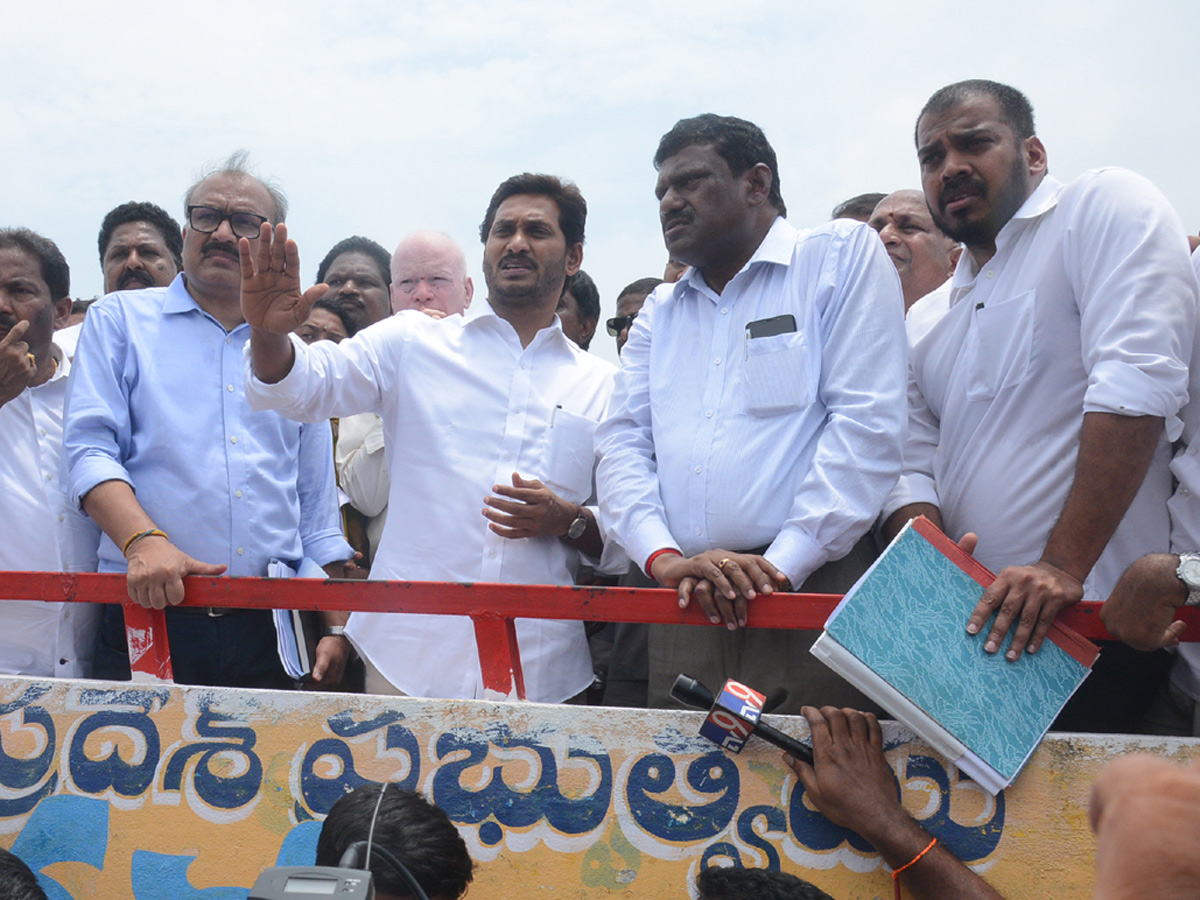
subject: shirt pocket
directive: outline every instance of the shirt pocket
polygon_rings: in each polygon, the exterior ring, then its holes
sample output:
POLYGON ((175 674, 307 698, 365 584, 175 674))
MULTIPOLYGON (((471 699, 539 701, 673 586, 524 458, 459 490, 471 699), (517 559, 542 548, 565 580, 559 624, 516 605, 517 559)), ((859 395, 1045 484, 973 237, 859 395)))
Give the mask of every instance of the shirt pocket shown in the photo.
POLYGON ((745 410, 748 414, 758 416, 772 416, 805 408, 811 403, 811 385, 807 370, 806 340, 802 332, 789 332, 784 334, 747 339, 745 344, 744 389, 745 410))
POLYGON ((967 399, 973 401, 993 399, 1001 390, 1017 386, 1028 377, 1031 363, 1035 310, 1035 291, 1030 290, 1003 302, 976 310, 973 328, 970 332, 969 347, 970 368, 967 374, 967 399))
POLYGON ((591 496, 595 456, 594 447, 594 433, 598 423, 587 417, 555 408, 549 432, 547 446, 544 483, 565 499, 572 502, 581 503, 591 496))

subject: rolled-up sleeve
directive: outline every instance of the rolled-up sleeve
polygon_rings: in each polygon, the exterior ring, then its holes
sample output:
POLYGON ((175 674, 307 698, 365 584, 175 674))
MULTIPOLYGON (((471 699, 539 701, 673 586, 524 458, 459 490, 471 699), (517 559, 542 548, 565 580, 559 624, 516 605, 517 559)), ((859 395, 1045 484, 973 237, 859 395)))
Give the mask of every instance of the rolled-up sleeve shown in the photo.
POLYGON ((343 537, 337 499, 337 489, 334 474, 332 436, 331 429, 327 421, 301 425, 299 446, 297 487, 300 509, 300 536, 305 556, 323 566, 336 561, 350 559, 355 553, 343 537))
POLYGON ((1067 265, 1078 288, 1082 356, 1089 377, 1082 411, 1164 417, 1168 440, 1177 439, 1182 427, 1178 413, 1187 398, 1188 368, 1196 326, 1198 290, 1181 224, 1171 205, 1149 181, 1129 171, 1114 169, 1099 172, 1078 206, 1077 220, 1116 223, 1114 227, 1081 229, 1068 233, 1066 243, 1067 265))
POLYGON ((121 480, 137 488, 122 461, 128 457, 131 431, 126 369, 131 363, 127 336, 108 304, 95 304, 85 319, 73 362, 64 415, 64 445, 61 463, 63 484, 73 504, 80 507, 83 496, 105 481, 121 480))

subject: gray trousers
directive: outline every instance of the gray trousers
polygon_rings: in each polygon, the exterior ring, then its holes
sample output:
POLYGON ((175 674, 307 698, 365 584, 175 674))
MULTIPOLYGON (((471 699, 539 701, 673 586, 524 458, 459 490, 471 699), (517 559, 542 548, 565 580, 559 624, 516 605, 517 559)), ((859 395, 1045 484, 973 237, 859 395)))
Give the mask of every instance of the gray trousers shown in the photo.
MULTIPOLYGON (((849 707, 884 715, 882 709, 809 653, 809 649, 821 632, 789 629, 744 628, 731 632, 722 625, 694 626, 650 625, 648 638, 649 674, 648 700, 650 708, 685 708, 670 696, 670 688, 681 672, 697 678, 716 693, 730 677, 766 695, 764 711, 799 716, 802 705, 849 707)), ((846 593, 879 555, 870 532, 859 541, 845 558, 822 565, 797 590, 804 593, 846 593)))

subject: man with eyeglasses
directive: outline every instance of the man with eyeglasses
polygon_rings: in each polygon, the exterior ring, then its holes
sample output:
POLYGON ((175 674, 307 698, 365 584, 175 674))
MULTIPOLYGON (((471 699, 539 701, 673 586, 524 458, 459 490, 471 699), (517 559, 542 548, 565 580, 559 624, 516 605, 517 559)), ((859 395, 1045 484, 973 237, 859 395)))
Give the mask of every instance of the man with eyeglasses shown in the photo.
MULTIPOLYGON (((331 435, 327 423, 302 426, 271 413, 252 412, 246 402, 241 374, 243 349, 250 331, 240 311, 239 237, 256 238, 262 223, 283 221, 287 202, 279 190, 251 175, 240 152, 200 179, 187 193, 182 272, 169 286, 111 293, 93 306, 81 334, 68 394, 64 452, 68 491, 106 534, 100 548, 100 571, 127 571, 129 596, 144 607, 164 609, 175 677, 181 683, 284 689, 294 686, 278 659, 271 611, 177 607, 184 597, 183 578, 189 575, 265 576, 271 558, 295 562, 306 556, 338 575, 353 552, 341 535, 333 473, 331 435)), ((121 608, 106 608, 94 662, 97 677, 128 681, 130 669, 121 608)), ((319 686, 338 683, 350 647, 339 631, 345 615, 326 614, 333 631, 319 642, 312 678, 319 686)))
POLYGON ((650 293, 664 282, 661 278, 647 277, 638 280, 626 286, 618 296, 616 304, 616 316, 607 320, 606 325, 608 334, 616 339, 618 355, 628 340, 630 329, 650 293))

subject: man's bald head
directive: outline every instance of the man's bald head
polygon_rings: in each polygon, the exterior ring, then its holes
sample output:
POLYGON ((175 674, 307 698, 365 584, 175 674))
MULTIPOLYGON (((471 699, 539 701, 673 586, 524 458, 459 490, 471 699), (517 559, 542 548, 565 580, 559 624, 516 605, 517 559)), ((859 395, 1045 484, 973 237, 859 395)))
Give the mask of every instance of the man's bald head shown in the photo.
POLYGON ((449 315, 463 313, 468 307, 473 296, 473 283, 467 274, 465 257, 462 250, 452 238, 440 232, 420 231, 408 236, 397 247, 391 259, 391 286, 392 308, 394 312, 410 309, 425 310, 437 310, 449 315))
POLYGON ((952 272, 961 249, 934 222, 922 191, 905 189, 891 193, 878 202, 867 223, 879 233, 901 279, 906 311, 919 299, 944 283, 952 272))

